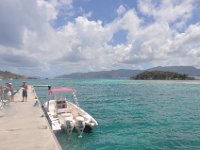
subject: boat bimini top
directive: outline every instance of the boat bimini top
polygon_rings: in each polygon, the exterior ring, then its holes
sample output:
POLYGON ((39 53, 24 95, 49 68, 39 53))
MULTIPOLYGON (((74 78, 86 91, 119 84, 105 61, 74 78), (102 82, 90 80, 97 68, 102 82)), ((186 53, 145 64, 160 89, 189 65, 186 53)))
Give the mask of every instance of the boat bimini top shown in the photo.
POLYGON ((68 92, 77 93, 77 90, 76 90, 72 88, 67 88, 63 87, 65 88, 54 88, 50 90, 49 89, 49 94, 52 94, 58 92, 68 92))

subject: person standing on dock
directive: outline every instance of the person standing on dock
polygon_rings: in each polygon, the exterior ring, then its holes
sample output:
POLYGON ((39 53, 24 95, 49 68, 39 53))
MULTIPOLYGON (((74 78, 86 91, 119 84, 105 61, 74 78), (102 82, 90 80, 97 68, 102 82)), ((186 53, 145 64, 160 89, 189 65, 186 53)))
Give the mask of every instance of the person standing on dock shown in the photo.
POLYGON ((22 98, 23 98, 22 102, 27 101, 27 96, 28 96, 27 92, 28 88, 27 82, 23 82, 22 89, 22 98))
POLYGON ((14 89, 12 83, 8 83, 7 85, 8 91, 10 94, 9 93, 10 97, 10 102, 14 102, 14 89))

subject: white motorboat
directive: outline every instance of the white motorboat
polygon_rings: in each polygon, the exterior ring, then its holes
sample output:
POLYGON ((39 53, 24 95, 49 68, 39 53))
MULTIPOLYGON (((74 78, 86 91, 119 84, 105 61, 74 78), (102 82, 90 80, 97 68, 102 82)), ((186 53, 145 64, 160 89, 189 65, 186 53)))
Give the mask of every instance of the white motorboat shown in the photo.
POLYGON ((98 124, 96 120, 90 115, 82 109, 79 106, 76 96, 77 91, 75 89, 69 88, 54 88, 49 90, 49 97, 48 101, 43 104, 43 106, 53 131, 65 130, 67 132, 67 136, 70 137, 72 133, 72 131, 77 131, 78 133, 78 137, 82 137, 82 133, 85 132, 91 132, 93 128, 95 128, 98 124), (71 93, 72 99, 73 100, 69 100, 63 93, 67 93, 71 93), (58 95, 58 93, 62 93, 61 95, 58 95))

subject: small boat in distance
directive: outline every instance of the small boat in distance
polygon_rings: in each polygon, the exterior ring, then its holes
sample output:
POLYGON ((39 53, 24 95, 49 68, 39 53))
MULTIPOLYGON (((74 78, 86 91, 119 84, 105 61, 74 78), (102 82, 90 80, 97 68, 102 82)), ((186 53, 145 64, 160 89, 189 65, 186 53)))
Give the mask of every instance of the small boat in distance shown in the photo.
POLYGON ((71 88, 52 88, 54 89, 49 89, 49 99, 43 105, 44 110, 51 125, 53 131, 56 131, 63 130, 67 132, 67 136, 70 137, 72 133, 72 131, 74 131, 78 132, 78 138, 82 137, 83 130, 85 132, 91 132, 93 128, 95 128, 98 124, 96 120, 90 115, 82 109, 79 106, 76 95, 77 91, 75 89, 71 88), (72 97, 72 99, 68 99, 67 95, 72 97))

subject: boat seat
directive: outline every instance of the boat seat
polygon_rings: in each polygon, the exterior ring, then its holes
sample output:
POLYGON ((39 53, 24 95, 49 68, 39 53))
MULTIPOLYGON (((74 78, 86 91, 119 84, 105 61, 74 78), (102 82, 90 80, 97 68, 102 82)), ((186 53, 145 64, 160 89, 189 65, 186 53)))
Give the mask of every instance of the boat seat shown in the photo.
POLYGON ((73 118, 73 115, 70 113, 64 113, 60 115, 65 118, 67 117, 69 117, 73 118))
POLYGON ((67 108, 61 108, 57 109, 57 111, 58 114, 62 113, 66 113, 67 112, 67 108))
POLYGON ((69 118, 73 119, 73 115, 70 113, 63 113, 59 115, 58 115, 60 122, 60 123, 64 125, 66 120, 67 117, 69 120, 69 118))
POLYGON ((58 103, 57 101, 57 112, 58 114, 71 112, 71 108, 69 107, 65 101, 62 101, 58 103))

